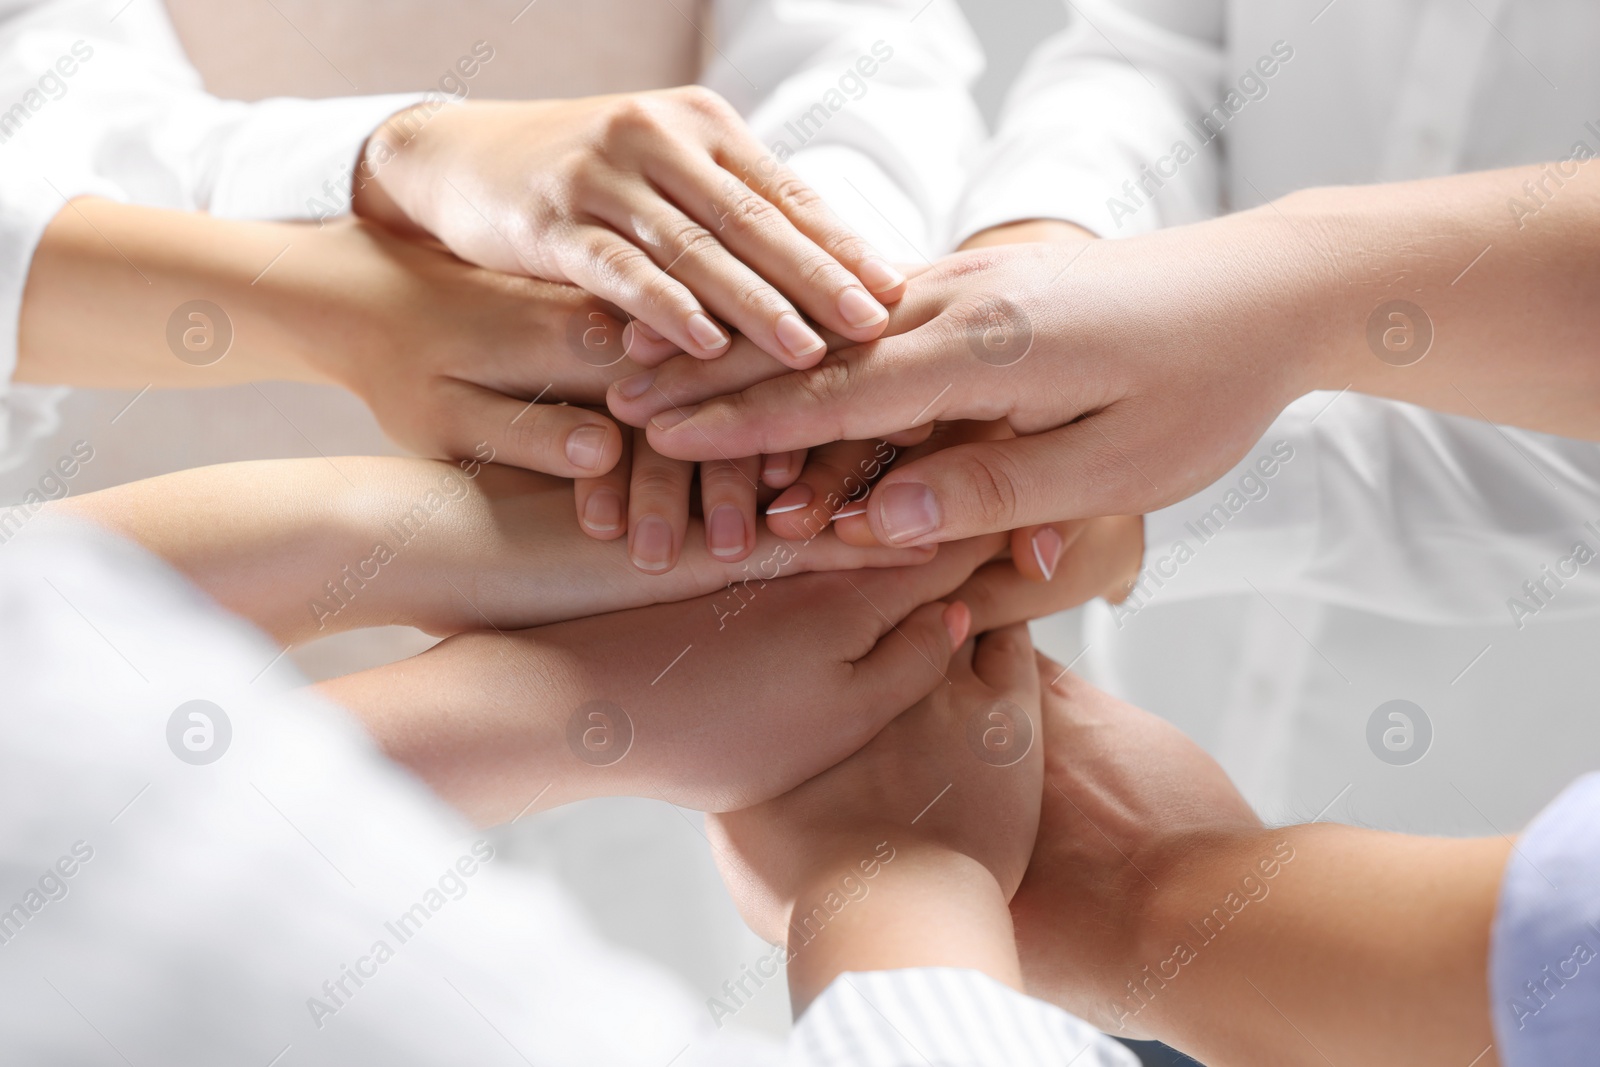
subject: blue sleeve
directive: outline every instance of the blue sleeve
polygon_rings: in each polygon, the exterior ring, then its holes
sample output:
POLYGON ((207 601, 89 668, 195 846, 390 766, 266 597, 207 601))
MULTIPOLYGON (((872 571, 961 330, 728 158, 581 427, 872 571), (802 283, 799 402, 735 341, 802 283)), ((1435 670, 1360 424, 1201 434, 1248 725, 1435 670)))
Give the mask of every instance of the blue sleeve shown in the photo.
POLYGON ((1506 869, 1491 937, 1489 977, 1492 1013, 1500 1059, 1506 1067, 1587 1067, 1595 1063, 1600 1043, 1600 773, 1580 778, 1536 818, 1519 839, 1506 869))

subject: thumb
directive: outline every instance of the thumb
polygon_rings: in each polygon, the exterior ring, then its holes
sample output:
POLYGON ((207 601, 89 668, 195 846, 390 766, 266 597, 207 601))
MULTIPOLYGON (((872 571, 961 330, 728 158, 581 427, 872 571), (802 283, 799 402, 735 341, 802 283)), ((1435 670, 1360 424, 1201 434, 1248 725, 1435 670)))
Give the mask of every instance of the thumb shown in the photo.
POLYGON ((1165 502, 1161 491, 1111 440, 1112 416, 1096 416, 1037 435, 1005 440, 969 443, 945 449, 895 469, 875 487, 868 502, 867 519, 880 543, 902 546, 954 540, 976 535, 1103 514, 1140 514, 1165 502))
POLYGON ((583 408, 565 405, 529 403, 467 382, 451 380, 440 385, 442 396, 430 428, 431 440, 426 446, 432 451, 456 458, 474 457, 566 478, 593 477, 608 472, 622 455, 622 433, 609 418, 583 408))

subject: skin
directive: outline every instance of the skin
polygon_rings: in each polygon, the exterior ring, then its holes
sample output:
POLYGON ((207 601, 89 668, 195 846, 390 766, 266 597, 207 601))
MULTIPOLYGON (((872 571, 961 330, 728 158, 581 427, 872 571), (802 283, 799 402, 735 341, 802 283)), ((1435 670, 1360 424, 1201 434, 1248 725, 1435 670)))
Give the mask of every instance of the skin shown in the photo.
POLYGON ((697 404, 681 388, 675 406, 650 418, 649 438, 660 453, 686 459, 776 452, 895 433, 931 419, 1005 419, 1017 438, 950 448, 893 470, 873 491, 866 520, 881 543, 914 544, 1094 515, 1142 513, 1185 498, 1232 467, 1289 401, 1315 389, 1354 390, 1553 433, 1593 437, 1593 399, 1600 390, 1600 364, 1590 358, 1600 312, 1600 170, 1585 164, 1531 222, 1514 218, 1505 207, 1543 168, 1528 167, 1381 186, 1307 190, 1225 218, 1121 241, 986 248, 955 254, 913 279, 882 340, 828 355, 820 364, 697 404), (1432 351, 1411 366, 1392 365, 1415 357, 1416 324, 1379 314, 1395 299, 1419 305, 1435 330, 1432 351), (1007 351, 1026 354, 1001 367, 1007 351))
POLYGON ((1052 664, 1043 700, 1046 781, 1037 847, 1012 906, 1027 988, 1114 1034, 1163 1040, 1208 1064, 1496 1064, 1485 979, 1490 925, 1511 843, 1503 838, 1473 840, 1414 837, 1328 824, 1265 828, 1217 764, 1169 723, 1111 697, 1052 664), (1212 916, 1203 933, 1192 925, 1212 916))
MULTIPOLYGON (((18 381, 109 388, 200 388, 267 380, 291 380, 343 385, 366 401, 388 434, 407 447, 430 456, 471 460, 490 448, 500 461, 569 478, 613 467, 622 451, 622 433, 605 415, 576 405, 601 401, 610 382, 640 369, 623 355, 621 313, 576 288, 509 276, 465 264, 436 248, 400 238, 378 225, 347 219, 321 226, 228 221, 200 215, 79 198, 67 206, 47 227, 32 263, 20 318, 18 381), (200 367, 177 357, 168 336, 177 308, 198 298, 214 302, 232 324, 233 342, 220 359, 200 367)), ((217 337, 215 323, 179 317, 176 328, 198 344, 217 337)))
POLYGON ((631 565, 623 546, 582 536, 571 512, 569 486, 563 480, 491 463, 452 463, 406 458, 337 457, 332 459, 255 461, 192 469, 67 499, 48 506, 55 512, 87 519, 123 535, 163 557, 229 610, 250 619, 284 643, 300 644, 347 629, 407 624, 440 635, 480 629, 519 630, 570 619, 704 596, 757 573, 770 576, 927 562, 932 552, 848 547, 830 535, 790 543, 764 532, 751 567, 715 559, 694 537, 682 565, 667 577, 646 576, 631 565), (391 559, 374 552, 380 542, 391 559))
POLYGON ((426 105, 394 115, 370 139, 356 177, 354 210, 397 229, 433 235, 463 259, 495 270, 575 284, 615 304, 639 321, 646 346, 660 354, 680 350, 706 359, 725 352, 731 336, 717 319, 791 367, 811 366, 823 354, 824 341, 804 319, 859 342, 877 337, 888 318, 883 302, 899 299, 905 278, 844 226, 794 173, 771 158, 731 106, 710 90, 694 87, 573 100, 471 103, 431 111, 426 105))
POLYGON ((323 684, 325 695, 356 713, 387 753, 422 777, 446 800, 485 824, 591 796, 638 795, 705 810, 731 810, 769 799, 833 765, 866 744, 893 716, 943 682, 946 660, 970 618, 965 608, 941 603, 1000 547, 996 537, 946 545, 930 563, 909 567, 752 580, 713 595, 517 631, 459 634, 408 660, 323 684), (580 757, 568 730, 602 741, 612 726, 583 718, 591 701, 608 701, 632 722, 632 742, 621 757, 601 767, 580 757))
POLYGON ((854 755, 781 796, 742 810, 707 818, 708 835, 725 881, 747 923, 761 938, 789 949, 788 980, 796 1017, 842 972, 937 966, 974 968, 1017 989, 1022 985, 1007 904, 1022 878, 1036 836, 1043 749, 1038 737, 1022 753, 1001 749, 999 760, 985 762, 968 743, 969 725, 999 701, 1037 726, 1039 679, 1025 626, 1011 626, 964 645, 948 664, 949 682, 894 719, 854 755), (829 897, 850 901, 830 916, 829 897), (826 923, 807 920, 820 907, 826 923))

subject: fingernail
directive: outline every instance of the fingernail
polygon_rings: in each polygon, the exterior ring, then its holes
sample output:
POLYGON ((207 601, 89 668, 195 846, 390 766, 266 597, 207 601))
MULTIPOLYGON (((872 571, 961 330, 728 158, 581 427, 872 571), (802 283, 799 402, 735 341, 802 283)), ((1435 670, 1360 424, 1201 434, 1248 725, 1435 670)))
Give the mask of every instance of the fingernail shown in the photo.
POLYGON ((779 495, 766 510, 766 514, 770 516, 799 510, 809 506, 814 498, 813 490, 806 484, 797 484, 789 488, 779 495))
POLYGON ((865 514, 868 510, 866 504, 862 503, 840 512, 833 515, 831 521, 836 522, 840 520, 865 514))
POLYGON ((622 525, 623 509, 621 497, 614 490, 600 489, 591 493, 586 500, 583 515, 583 523, 588 529, 599 532, 611 532, 616 530, 622 525))
POLYGON ((769 484, 787 479, 792 472, 793 460, 793 453, 782 453, 765 457, 762 472, 762 479, 769 484))
POLYGON ((727 344, 728 338, 724 331, 709 316, 697 311, 688 320, 688 330, 695 341, 704 350, 717 350, 727 344))
POLYGON ((885 535, 891 543, 902 543, 930 533, 938 528, 940 521, 939 509, 932 490, 927 485, 911 482, 901 482, 880 490, 875 495, 881 498, 880 516, 885 535))
POLYGON ((654 383, 656 376, 655 371, 648 371, 618 380, 614 383, 615 387, 620 395, 629 400, 637 399, 650 389, 654 383))
POLYGON ((952 649, 960 647, 966 639, 970 630, 972 619, 970 610, 964 602, 956 601, 944 609, 942 619, 949 635, 952 649))
POLYGON ((1063 540, 1054 527, 1047 526, 1035 532, 1031 540, 1032 549, 1036 562, 1044 576, 1045 582, 1052 580, 1063 546, 1063 540))
POLYGON ((602 462, 607 435, 603 428, 593 425, 580 427, 569 434, 565 444, 565 454, 572 465, 584 470, 596 470, 602 462))
POLYGON ((738 509, 730 505, 721 505, 714 509, 707 522, 708 542, 711 552, 718 557, 729 557, 741 554, 746 548, 746 528, 744 520, 738 509))
POLYGON ((906 281, 904 274, 880 257, 872 257, 863 261, 857 271, 857 276, 872 293, 880 293, 893 289, 906 281))
POLYGON ((670 567, 673 537, 671 528, 664 518, 652 515, 644 517, 634 527, 630 543, 630 555, 635 566, 641 570, 653 573, 664 571, 670 567))
POLYGON ((775 332, 779 341, 794 359, 799 359, 814 354, 826 347, 824 340, 803 321, 798 314, 791 312, 784 312, 777 321, 775 332))
POLYGON ((651 419, 651 425, 660 430, 668 430, 688 419, 695 411, 697 407, 681 408, 675 408, 659 413, 651 419))
POLYGON ((838 305, 840 313, 847 323, 856 328, 863 328, 877 324, 887 319, 889 313, 881 304, 860 288, 850 287, 839 296, 838 305))
POLYGON ((641 320, 635 319, 630 324, 639 334, 644 339, 651 342, 659 342, 663 340, 663 336, 648 324, 641 320))

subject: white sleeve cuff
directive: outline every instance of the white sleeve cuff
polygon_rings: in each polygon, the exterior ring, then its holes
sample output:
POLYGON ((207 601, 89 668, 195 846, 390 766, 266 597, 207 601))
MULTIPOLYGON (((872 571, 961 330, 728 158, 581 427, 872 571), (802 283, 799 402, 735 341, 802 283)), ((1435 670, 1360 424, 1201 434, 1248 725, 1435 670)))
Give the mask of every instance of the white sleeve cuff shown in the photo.
POLYGON ((905 970, 842 974, 815 1001, 797 1023, 792 1039, 790 1064, 801 1067, 895 1067, 1045 1067, 1138 1067, 1134 1054, 1084 1022, 1047 1003, 1023 995, 975 970, 946 968, 922 968, 905 970))

